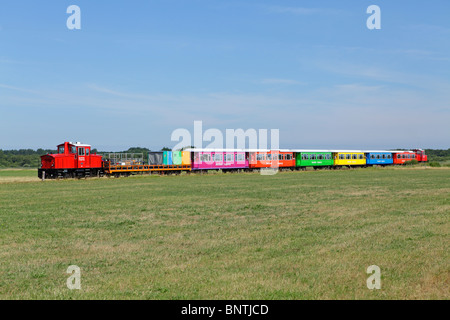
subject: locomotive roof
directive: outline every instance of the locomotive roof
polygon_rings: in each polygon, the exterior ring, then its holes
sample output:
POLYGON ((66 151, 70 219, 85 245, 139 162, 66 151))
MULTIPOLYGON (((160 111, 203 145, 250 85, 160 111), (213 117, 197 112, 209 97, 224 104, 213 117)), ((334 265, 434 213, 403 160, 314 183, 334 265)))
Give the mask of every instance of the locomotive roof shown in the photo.
POLYGON ((74 142, 68 142, 69 144, 79 147, 91 147, 91 145, 80 143, 82 142, 78 142, 72 143, 74 142))

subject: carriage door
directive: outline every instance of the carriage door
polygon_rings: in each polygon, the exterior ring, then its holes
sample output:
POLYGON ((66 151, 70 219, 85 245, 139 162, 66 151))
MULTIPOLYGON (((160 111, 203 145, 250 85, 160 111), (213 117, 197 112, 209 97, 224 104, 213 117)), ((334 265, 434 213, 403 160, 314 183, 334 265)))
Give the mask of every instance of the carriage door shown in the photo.
POLYGON ((78 168, 85 168, 86 166, 86 161, 85 148, 83 147, 78 147, 78 168))

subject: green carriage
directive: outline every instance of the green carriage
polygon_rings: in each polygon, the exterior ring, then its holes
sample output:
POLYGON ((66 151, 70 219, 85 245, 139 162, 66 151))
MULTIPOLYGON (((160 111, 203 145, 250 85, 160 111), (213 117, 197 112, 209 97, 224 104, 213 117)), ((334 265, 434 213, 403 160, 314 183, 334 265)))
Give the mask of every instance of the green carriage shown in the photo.
POLYGON ((325 167, 329 166, 329 167, 333 166, 333 161, 332 152, 324 151, 310 151, 307 150, 303 151, 296 151, 296 167, 306 168, 307 167, 325 167))

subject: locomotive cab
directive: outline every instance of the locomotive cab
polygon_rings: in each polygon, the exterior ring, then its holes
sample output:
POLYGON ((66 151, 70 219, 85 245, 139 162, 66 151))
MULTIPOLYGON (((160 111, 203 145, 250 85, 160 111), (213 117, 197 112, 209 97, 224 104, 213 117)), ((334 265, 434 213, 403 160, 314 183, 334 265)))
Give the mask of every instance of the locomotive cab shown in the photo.
POLYGON ((411 150, 415 153, 417 161, 422 162, 427 162, 427 155, 426 155, 424 150, 422 149, 413 149, 411 150))

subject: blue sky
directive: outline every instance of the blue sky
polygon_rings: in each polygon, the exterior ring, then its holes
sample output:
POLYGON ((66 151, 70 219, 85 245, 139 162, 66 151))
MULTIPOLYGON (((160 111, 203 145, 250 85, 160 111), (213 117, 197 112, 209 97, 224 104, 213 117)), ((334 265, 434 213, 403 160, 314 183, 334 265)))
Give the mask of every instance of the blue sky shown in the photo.
POLYGON ((134 145, 154 149, 177 144, 170 141, 171 133, 179 127, 193 131, 193 120, 202 120, 204 129, 280 129, 280 147, 289 148, 397 148, 401 147, 450 148, 450 1, 427 1, 281 1, 186 0, 142 1, 44 1, 3 1, 0 5, 0 149, 23 148, 51 148, 63 141, 82 141, 100 149, 120 150, 134 145), (74 3, 81 8, 81 30, 68 30, 66 8, 74 3), (381 8, 381 30, 368 30, 366 8, 373 3, 381 8))

